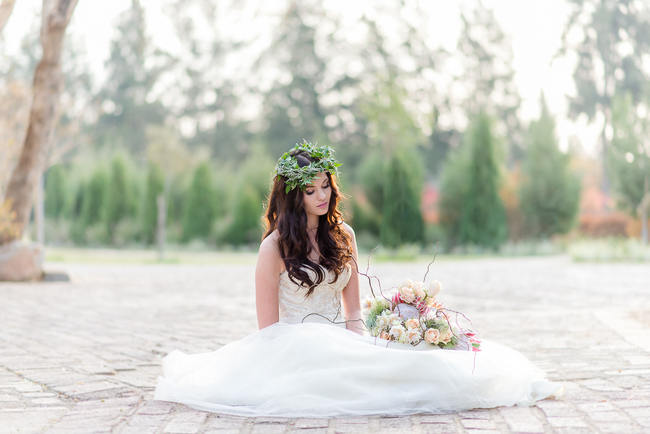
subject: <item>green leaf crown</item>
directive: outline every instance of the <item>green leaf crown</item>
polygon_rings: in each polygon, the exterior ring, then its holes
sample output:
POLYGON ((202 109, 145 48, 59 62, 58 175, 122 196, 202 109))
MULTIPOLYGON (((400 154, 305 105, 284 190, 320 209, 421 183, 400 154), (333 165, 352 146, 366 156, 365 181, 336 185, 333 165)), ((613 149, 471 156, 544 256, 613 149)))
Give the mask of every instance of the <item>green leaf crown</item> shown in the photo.
POLYGON ((285 179, 285 194, 298 186, 303 192, 310 183, 311 184, 315 176, 322 171, 327 171, 334 175, 338 174, 338 168, 341 164, 333 157, 334 149, 325 145, 317 146, 303 139, 303 142, 297 144, 291 149, 283 154, 277 162, 274 176, 283 176, 285 179), (315 161, 306 166, 300 167, 296 158, 289 153, 296 151, 306 151, 315 161))

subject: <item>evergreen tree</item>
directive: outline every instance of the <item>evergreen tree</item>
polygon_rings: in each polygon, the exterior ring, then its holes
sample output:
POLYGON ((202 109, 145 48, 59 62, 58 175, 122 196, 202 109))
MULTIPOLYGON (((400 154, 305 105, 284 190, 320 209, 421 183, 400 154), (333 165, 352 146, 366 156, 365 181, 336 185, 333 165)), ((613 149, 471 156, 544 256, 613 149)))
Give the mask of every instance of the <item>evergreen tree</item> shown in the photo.
POLYGON ((469 13, 461 13, 462 30, 458 42, 458 50, 463 56, 463 73, 458 82, 463 88, 464 98, 460 103, 472 118, 483 111, 499 120, 499 123, 493 126, 498 134, 507 137, 507 157, 509 163, 520 160, 523 155, 522 143, 523 137, 521 123, 517 114, 521 100, 514 78, 512 46, 501 28, 493 10, 485 6, 482 1, 477 1, 469 13))
POLYGON ((507 231, 505 210, 499 195, 499 164, 498 151, 489 116, 481 111, 472 121, 464 137, 462 148, 454 152, 443 174, 440 208, 441 221, 446 232, 448 248, 456 244, 471 244, 493 248, 497 248, 506 239, 507 231))
POLYGON ((108 185, 106 195, 106 203, 103 216, 106 229, 107 239, 112 243, 114 240, 114 232, 117 225, 121 220, 131 215, 135 204, 134 199, 136 196, 131 184, 125 158, 121 155, 116 155, 113 159, 111 165, 108 185))
POLYGON ((424 224, 420 208, 422 185, 422 170, 417 159, 410 155, 407 149, 395 151, 388 162, 385 180, 382 219, 380 230, 380 239, 383 246, 396 247, 403 243, 422 242, 424 233, 424 224))
POLYGON ((98 223, 102 220, 105 213, 104 208, 106 204, 108 189, 108 176, 103 168, 97 168, 93 173, 89 181, 86 185, 83 196, 81 212, 83 225, 86 226, 98 223))
POLYGON ((79 209, 79 214, 78 218, 74 219, 70 229, 70 237, 76 244, 83 244, 87 242, 86 231, 91 226, 101 223, 104 215, 104 209, 106 202, 108 183, 108 176, 105 170, 101 167, 96 167, 89 180, 80 182, 78 196, 75 201, 75 208, 79 209))
POLYGON ((505 210, 499 195, 500 174, 496 142, 489 116, 481 112, 472 123, 469 131, 470 139, 471 157, 468 176, 468 189, 466 201, 461 211, 459 241, 464 244, 475 244, 492 248, 496 248, 506 239, 507 233, 505 210))
POLYGON ((183 225, 183 240, 188 241, 198 238, 206 239, 210 235, 216 214, 216 205, 215 190, 213 186, 213 180, 210 166, 206 163, 202 163, 195 169, 189 191, 184 214, 183 225))
POLYGON ((145 197, 143 202, 141 211, 142 225, 142 234, 145 243, 150 244, 154 242, 156 233, 158 216, 158 208, 157 199, 159 195, 163 193, 164 185, 164 176, 160 168, 154 164, 150 164, 148 169, 145 192, 145 197))
POLYGON ((449 155, 443 167, 441 178, 439 205, 439 220, 445 234, 445 248, 448 250, 454 246, 460 244, 460 221, 461 215, 469 189, 469 185, 467 177, 469 173, 470 161, 471 156, 467 136, 465 136, 462 145, 452 150, 449 155))
POLYGON ((261 217, 263 212, 262 207, 262 198, 252 184, 246 184, 241 186, 233 201, 232 219, 232 223, 223 238, 224 241, 234 244, 240 244, 253 243, 259 240, 262 232, 262 228, 261 217))
POLYGON ((166 111, 160 102, 150 100, 150 94, 160 75, 167 67, 168 59, 165 54, 154 50, 150 41, 146 34, 145 12, 139 0, 132 0, 130 8, 121 14, 115 38, 111 41, 110 54, 106 67, 108 76, 99 98, 101 102, 99 119, 89 132, 95 142, 107 146, 118 146, 127 149, 136 159, 143 160, 146 148, 146 130, 149 125, 162 123, 166 111), (156 65, 153 69, 150 64, 156 65))
POLYGON ((258 62, 265 63, 269 61, 282 71, 282 78, 275 81, 272 87, 264 96, 263 115, 265 126, 263 133, 264 139, 273 155, 279 155, 301 139, 317 142, 319 138, 327 137, 328 129, 324 121, 328 113, 322 103, 320 95, 327 91, 322 87, 326 84, 325 75, 327 67, 326 59, 320 54, 316 47, 317 23, 325 17, 322 8, 313 2, 302 2, 290 1, 282 22, 272 40, 269 48, 258 62))
POLYGON ((61 215, 65 207, 66 189, 64 168, 58 164, 53 166, 47 171, 45 185, 45 215, 51 218, 58 219, 61 215))
POLYGON ((650 133, 650 123, 647 118, 641 118, 635 113, 632 95, 627 94, 621 95, 616 95, 613 101, 612 121, 613 127, 613 137, 608 153, 609 166, 618 206, 627 213, 641 219, 642 227, 642 239, 648 244, 648 232, 647 221, 650 214, 650 145, 648 145, 647 138, 650 133))
POLYGON ((528 134, 527 150, 523 168, 523 180, 520 190, 520 204, 524 217, 524 228, 526 233, 533 237, 548 237, 554 234, 565 233, 569 231, 575 220, 577 214, 580 196, 580 183, 578 178, 570 171, 568 155, 562 153, 558 148, 555 136, 555 123, 547 108, 543 97, 541 115, 539 119, 531 123, 528 134))
POLYGON ((566 23, 562 38, 562 47, 558 56, 573 50, 577 59, 573 73, 576 92, 569 99, 569 115, 574 119, 585 115, 590 122, 601 121, 601 154, 603 166, 603 188, 607 193, 610 189, 609 170, 606 165, 611 161, 607 149, 611 143, 606 132, 613 126, 613 100, 616 94, 621 95, 629 91, 634 107, 643 102, 646 83, 648 82, 644 56, 637 53, 647 53, 650 49, 650 10, 648 2, 636 1, 588 0, 570 0, 571 14, 566 23), (578 34, 578 38, 570 38, 571 33, 578 34))
POLYGON ((380 214, 383 208, 386 168, 385 155, 378 152, 367 153, 365 158, 358 170, 358 175, 365 194, 374 210, 375 214, 380 214))

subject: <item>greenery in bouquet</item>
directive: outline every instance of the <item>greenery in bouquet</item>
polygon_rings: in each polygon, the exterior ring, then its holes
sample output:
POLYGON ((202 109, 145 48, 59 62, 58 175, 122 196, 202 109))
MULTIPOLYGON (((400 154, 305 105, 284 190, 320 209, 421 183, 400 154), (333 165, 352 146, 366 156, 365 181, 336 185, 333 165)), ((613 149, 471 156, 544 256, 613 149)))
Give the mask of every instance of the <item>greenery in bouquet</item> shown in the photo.
POLYGON ((436 299, 442 288, 441 282, 435 280, 428 283, 407 279, 390 298, 378 297, 366 300, 365 304, 366 316, 366 326, 372 336, 389 341, 393 341, 405 344, 417 345, 423 342, 444 349, 470 350, 475 352, 480 351, 480 341, 472 330, 460 326, 458 319, 459 315, 467 319, 463 314, 443 307, 436 299), (454 325, 450 320, 454 316, 454 325))

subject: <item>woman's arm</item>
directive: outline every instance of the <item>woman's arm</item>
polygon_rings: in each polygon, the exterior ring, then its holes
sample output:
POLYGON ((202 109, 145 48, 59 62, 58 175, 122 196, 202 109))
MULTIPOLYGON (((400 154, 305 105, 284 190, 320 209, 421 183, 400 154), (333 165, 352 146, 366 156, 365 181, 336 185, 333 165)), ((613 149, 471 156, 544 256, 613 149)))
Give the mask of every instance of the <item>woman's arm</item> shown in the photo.
POLYGON ((342 292, 342 297, 344 310, 344 314, 346 321, 346 328, 358 334, 363 334, 364 326, 361 320, 361 314, 359 290, 359 285, 358 270, 357 266, 358 262, 358 257, 356 239, 353 229, 345 223, 343 223, 344 228, 347 230, 352 239, 352 244, 354 261, 351 265, 351 276, 348 283, 342 292))
POLYGON ((261 242, 259 250, 255 274, 256 300, 256 305, 258 325, 259 330, 279 321, 278 293, 279 289, 280 267, 280 263, 281 259, 274 235, 270 235, 261 242))

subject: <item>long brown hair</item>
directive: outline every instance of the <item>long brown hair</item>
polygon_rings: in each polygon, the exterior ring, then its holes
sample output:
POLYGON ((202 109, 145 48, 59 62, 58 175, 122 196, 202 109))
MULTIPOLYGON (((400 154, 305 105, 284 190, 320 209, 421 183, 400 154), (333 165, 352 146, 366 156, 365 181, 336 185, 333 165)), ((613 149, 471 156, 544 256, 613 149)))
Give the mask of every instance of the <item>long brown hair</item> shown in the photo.
MULTIPOLYGON (((320 265, 310 260, 308 255, 312 248, 307 235, 307 217, 303 204, 303 193, 298 186, 285 194, 285 177, 275 176, 267 202, 268 204, 264 218, 266 229, 262 240, 271 234, 274 230, 278 230, 278 246, 290 280, 298 284, 309 288, 306 297, 312 294, 314 287, 324 280, 325 274, 320 266, 335 272, 335 278, 331 283, 335 283, 348 262, 352 260, 352 239, 342 225, 343 219, 338 207, 341 196, 336 183, 336 176, 325 170, 331 189, 331 195, 327 214, 319 215, 319 222, 315 239, 320 253, 320 265), (301 267, 306 267, 314 271, 317 278, 315 282, 311 280, 310 275, 301 267)), ((299 167, 303 167, 316 160, 307 152, 296 150, 289 154, 297 159, 299 167)))

